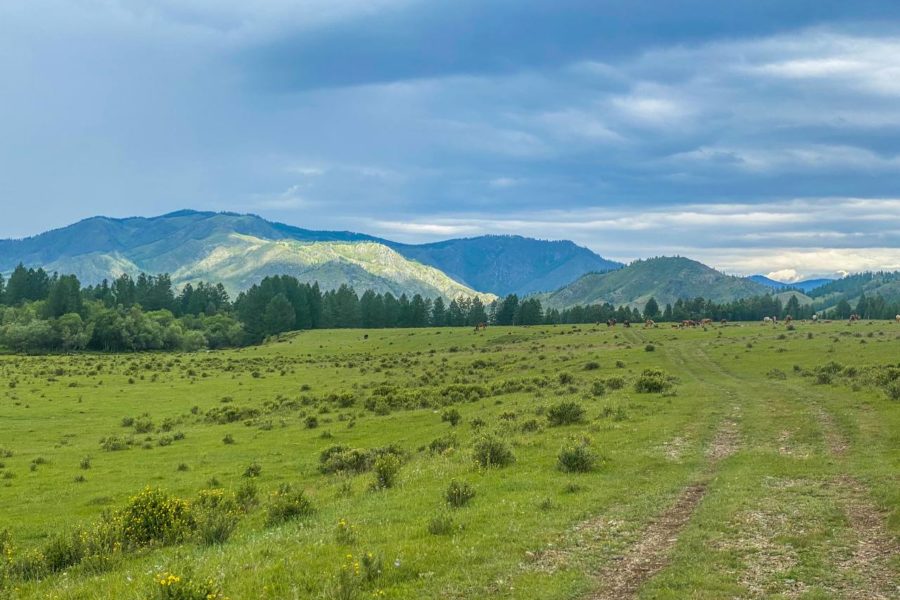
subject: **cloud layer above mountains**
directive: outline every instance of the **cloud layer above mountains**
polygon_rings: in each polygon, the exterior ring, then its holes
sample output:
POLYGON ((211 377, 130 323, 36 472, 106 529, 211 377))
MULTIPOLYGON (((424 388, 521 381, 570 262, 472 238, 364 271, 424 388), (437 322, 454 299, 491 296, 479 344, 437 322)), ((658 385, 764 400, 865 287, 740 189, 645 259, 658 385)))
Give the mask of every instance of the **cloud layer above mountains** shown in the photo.
POLYGON ((727 6, 709 1, 583 0, 437 3, 418 0, 262 0, 252 3, 217 0, 37 0, 0 4, 0 196, 5 207, 0 236, 23 236, 94 214, 155 214, 184 207, 252 212, 306 227, 352 229, 412 241, 491 232, 569 238, 616 259, 680 253, 741 274, 793 269, 802 275, 900 266, 900 5, 891 2, 737 1, 727 6))

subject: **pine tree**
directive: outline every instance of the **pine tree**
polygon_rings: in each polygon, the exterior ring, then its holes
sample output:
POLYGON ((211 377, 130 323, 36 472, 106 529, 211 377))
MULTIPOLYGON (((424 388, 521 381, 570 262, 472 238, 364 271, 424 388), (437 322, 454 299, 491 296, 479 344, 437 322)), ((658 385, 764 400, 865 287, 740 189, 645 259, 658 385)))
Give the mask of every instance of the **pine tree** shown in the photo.
POLYGON ((438 296, 434 301, 432 308, 431 319, 431 325, 437 327, 446 326, 446 309, 444 301, 442 297, 438 296))
POLYGON ((288 299, 283 293, 279 293, 270 300, 266 307, 264 315, 264 325, 266 334, 269 335, 280 333, 293 329, 295 322, 295 312, 293 307, 288 299))

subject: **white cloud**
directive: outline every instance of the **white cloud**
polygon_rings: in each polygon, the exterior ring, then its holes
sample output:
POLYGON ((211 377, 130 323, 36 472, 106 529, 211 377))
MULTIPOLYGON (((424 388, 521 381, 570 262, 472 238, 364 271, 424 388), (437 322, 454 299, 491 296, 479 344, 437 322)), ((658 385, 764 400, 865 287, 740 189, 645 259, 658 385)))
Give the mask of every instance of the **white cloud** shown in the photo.
POLYGON ((774 271, 766 274, 766 277, 784 283, 791 283, 799 281, 803 278, 795 269, 781 269, 783 270, 774 271))

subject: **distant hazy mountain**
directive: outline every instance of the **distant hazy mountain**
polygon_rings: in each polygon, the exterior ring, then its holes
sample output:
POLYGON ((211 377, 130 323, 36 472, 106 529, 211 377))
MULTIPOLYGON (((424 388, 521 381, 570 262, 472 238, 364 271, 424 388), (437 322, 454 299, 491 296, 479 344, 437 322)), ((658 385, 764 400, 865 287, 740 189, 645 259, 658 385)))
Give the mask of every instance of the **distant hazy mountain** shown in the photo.
POLYGON ((768 287, 745 278, 728 276, 696 261, 679 257, 662 257, 636 261, 621 269, 605 273, 591 273, 554 292, 540 295, 542 302, 551 307, 562 308, 578 305, 608 302, 614 305, 627 304, 641 309, 650 298, 654 297, 661 306, 681 298, 701 297, 719 302, 765 294, 771 291, 768 287))
POLYGON ((306 281, 317 280, 326 288, 348 283, 360 290, 370 288, 381 292, 439 294, 449 298, 481 292, 501 294, 556 288, 591 270, 620 266, 570 242, 551 242, 512 236, 488 236, 421 245, 400 244, 360 233, 310 230, 267 221, 258 216, 184 210, 152 218, 139 217, 120 219, 96 217, 22 240, 0 240, 0 273, 11 271, 19 262, 53 271, 76 274, 85 285, 123 274, 170 272, 177 284, 201 278, 225 284, 233 292, 243 289, 269 274, 291 273, 306 281))
POLYGON ((453 278, 475 289, 487 290, 500 295, 512 293, 523 295, 535 292, 554 290, 573 281, 586 273, 622 268, 623 264, 602 258, 593 252, 570 241, 546 241, 516 236, 488 235, 474 238, 456 239, 421 245, 390 244, 397 251, 420 262, 437 267, 453 278))
POLYGON ((804 292, 808 292, 834 281, 834 279, 828 278, 820 278, 804 280, 791 283, 785 283, 774 280, 762 275, 754 275, 746 278, 766 286, 774 290, 781 290, 788 287, 800 290, 804 292))

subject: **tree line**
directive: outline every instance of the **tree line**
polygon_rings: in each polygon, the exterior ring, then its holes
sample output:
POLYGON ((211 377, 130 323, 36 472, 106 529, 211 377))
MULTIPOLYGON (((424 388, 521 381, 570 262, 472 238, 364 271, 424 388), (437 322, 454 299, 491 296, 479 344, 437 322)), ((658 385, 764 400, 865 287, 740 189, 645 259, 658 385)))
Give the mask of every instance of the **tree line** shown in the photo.
MULTIPOLYGON (((638 322, 647 319, 663 322, 704 319, 753 322, 771 316, 805 319, 816 313, 812 305, 802 306, 794 295, 784 304, 772 294, 719 304, 703 298, 681 299, 661 307, 653 297, 645 303, 644 310, 607 303, 573 307, 562 310, 544 308, 538 297, 519 298, 515 293, 485 305, 478 297, 450 299, 365 291, 360 295, 348 285, 323 292, 317 283, 304 283, 289 275, 269 276, 231 300, 223 285, 203 282, 187 284, 177 292, 168 274, 123 276, 83 288, 75 275, 61 275, 19 265, 7 280, 0 276, 0 347, 27 352, 91 350, 102 351, 191 350, 240 346, 259 343, 268 337, 293 330, 331 328, 458 327, 481 325, 524 325, 601 323, 610 320, 638 322)), ((855 312, 864 318, 889 319, 900 312, 900 303, 862 295, 854 307, 844 299, 822 317, 846 318, 855 312)))

